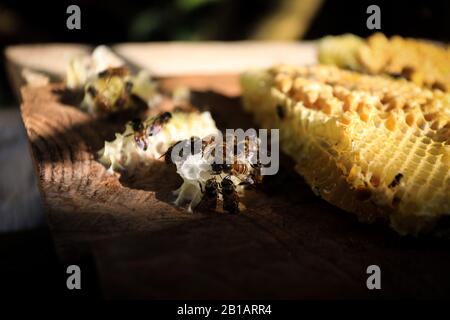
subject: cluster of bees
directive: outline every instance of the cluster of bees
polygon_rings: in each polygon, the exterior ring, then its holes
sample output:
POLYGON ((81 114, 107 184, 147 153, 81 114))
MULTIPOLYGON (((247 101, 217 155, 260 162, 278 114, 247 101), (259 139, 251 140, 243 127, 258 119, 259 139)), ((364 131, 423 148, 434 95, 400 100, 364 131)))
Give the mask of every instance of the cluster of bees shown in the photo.
POLYGON ((201 157, 210 163, 209 178, 204 182, 198 182, 202 195, 202 199, 197 208, 205 210, 216 210, 219 198, 222 198, 223 210, 230 213, 239 213, 240 209, 240 203, 239 192, 242 187, 247 186, 254 185, 262 182, 261 167, 263 166, 257 161, 253 161, 257 156, 259 148, 259 142, 248 137, 242 141, 238 142, 235 135, 228 139, 214 135, 203 138, 195 137, 177 142, 170 147, 164 156, 166 163, 173 164, 174 148, 182 146, 174 154, 183 160, 189 155, 201 153, 201 157))
MULTIPOLYGON (((203 138, 192 136, 191 138, 179 141, 171 145, 162 157, 166 163, 172 165, 176 162, 186 160, 188 156, 201 153, 201 158, 210 164, 209 177, 206 181, 197 181, 203 197, 196 208, 206 210, 216 210, 220 198, 222 198, 223 210, 230 213, 238 213, 240 209, 239 191, 244 187, 258 184, 262 182, 261 170, 262 166, 257 157, 259 150, 259 140, 255 137, 246 137, 240 142, 236 136, 224 136, 211 135, 203 138)), ((148 146, 148 138, 160 132, 164 125, 168 123, 172 117, 171 112, 165 112, 144 122, 138 119, 134 119, 131 123, 134 133, 134 137, 137 147, 145 151, 148 146)))

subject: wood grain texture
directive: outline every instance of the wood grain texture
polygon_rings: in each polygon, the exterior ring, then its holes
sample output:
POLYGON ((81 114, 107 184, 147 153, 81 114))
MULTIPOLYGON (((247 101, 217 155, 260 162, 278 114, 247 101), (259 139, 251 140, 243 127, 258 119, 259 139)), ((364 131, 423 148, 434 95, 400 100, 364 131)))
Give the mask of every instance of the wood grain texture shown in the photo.
MULTIPOLYGON (((63 87, 56 85, 42 87, 25 87, 22 92, 23 97, 22 114, 31 145, 36 167, 39 177, 44 204, 48 212, 48 217, 51 228, 57 232, 94 232, 98 236, 110 233, 157 229, 183 220, 196 218, 166 203, 157 200, 157 185, 153 185, 153 191, 147 191, 125 186, 119 180, 117 176, 108 173, 102 165, 95 160, 96 152, 102 148, 106 139, 112 140, 115 132, 123 130, 123 125, 126 119, 97 119, 86 114, 74 107, 62 104, 58 92, 63 87)), ((171 183, 165 179, 168 168, 155 166, 148 174, 155 181, 166 180, 165 188, 175 188, 175 184, 171 183)))
MULTIPOLYGON (((264 188, 248 192, 243 200, 248 210, 239 215, 203 213, 190 214, 173 206, 171 191, 180 183, 174 171, 162 164, 141 175, 122 177, 109 174, 95 159, 95 154, 116 131, 120 131, 126 118, 98 119, 77 110, 75 101, 62 94, 62 84, 54 84, 46 87, 23 87, 22 114, 30 143, 45 207, 58 250, 64 261, 72 262, 86 255, 92 255, 96 264, 104 297, 112 298, 247 298, 442 297, 450 297, 450 258, 449 243, 438 239, 401 237, 382 226, 361 224, 352 216, 317 198, 292 169, 292 163, 283 156, 281 172, 268 179, 264 188), (365 286, 367 265, 378 264, 382 271, 382 291, 368 291, 365 286)), ((254 127, 249 115, 242 113, 237 75, 224 75, 169 77, 160 79, 161 87, 166 91, 182 84, 193 89, 192 102, 202 110, 210 110, 220 129, 254 127)), ((172 106, 169 100, 160 107, 167 109, 172 106)))
MULTIPOLYGON (((49 220, 60 254, 69 261, 92 252, 97 264, 104 295, 108 297, 162 298, 281 298, 382 297, 446 297, 450 292, 450 255, 447 244, 431 239, 401 238, 385 227, 361 225, 352 216, 317 198, 292 170, 289 159, 283 159, 284 166, 279 174, 268 179, 264 189, 248 192, 243 201, 248 210, 239 216, 202 213, 190 214, 171 205, 172 197, 170 191, 179 186, 176 174, 164 165, 142 175, 124 178, 109 174, 95 159, 94 154, 121 124, 122 119, 95 119, 60 101, 55 92, 58 85, 38 88, 24 88, 22 111, 37 167, 49 220), (371 292, 365 288, 366 268, 372 264, 380 265, 383 271, 383 292, 371 292)), ((201 109, 210 109, 220 128, 253 126, 250 117, 242 112, 239 98, 220 93, 230 91, 222 87, 238 80, 236 76, 182 77, 161 80, 162 87, 167 90, 177 85, 187 85, 194 88, 193 101, 201 109)))

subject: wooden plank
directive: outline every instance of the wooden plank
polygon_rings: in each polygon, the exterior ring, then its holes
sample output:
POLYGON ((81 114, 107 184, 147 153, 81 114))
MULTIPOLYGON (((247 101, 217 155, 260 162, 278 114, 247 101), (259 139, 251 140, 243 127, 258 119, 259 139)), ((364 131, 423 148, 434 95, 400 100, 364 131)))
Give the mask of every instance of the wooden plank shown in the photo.
POLYGON ((56 92, 62 89, 62 85, 50 85, 42 87, 27 86, 22 89, 23 102, 21 110, 30 143, 43 197, 43 201, 48 213, 49 226, 56 232, 70 232, 77 238, 76 232, 97 234, 96 236, 121 232, 156 229, 187 219, 193 219, 197 217, 189 215, 169 204, 158 200, 156 194, 162 190, 170 190, 176 187, 176 175, 172 182, 164 178, 168 173, 166 167, 156 165, 147 178, 151 181, 166 180, 161 189, 156 190, 157 185, 152 184, 152 190, 148 191, 124 185, 116 176, 107 173, 104 167, 95 160, 96 152, 102 148, 106 139, 112 140, 115 132, 122 130, 126 119, 117 119, 113 121, 92 117, 76 108, 60 102, 60 97, 56 92))
MULTIPOLYGON (((275 177, 269 178, 263 190, 250 191, 243 200, 248 210, 239 216, 200 213, 190 214, 173 206, 171 192, 179 183, 176 173, 162 164, 143 175, 125 178, 109 174, 95 159, 95 152, 122 127, 125 119, 97 119, 78 110, 73 102, 64 98, 61 83, 38 87, 23 87, 22 115, 30 142, 45 206, 59 252, 65 261, 74 261, 84 254, 94 254, 104 295, 108 297, 173 298, 299 298, 326 297, 444 297, 450 295, 450 254, 447 243, 427 238, 402 238, 385 227, 361 225, 350 215, 315 197, 299 176, 293 173, 290 160, 282 158, 283 168, 275 177), (382 270, 382 291, 375 292, 365 289, 366 266, 378 264, 382 270)), ((238 75, 217 75, 170 77, 161 79, 161 88, 166 91, 180 84, 193 88, 193 103, 203 109, 210 110, 220 128, 252 127, 251 117, 243 112, 239 99, 238 75)), ((171 108, 170 100, 160 108, 171 108)))
MULTIPOLYGON (((446 246, 429 239, 400 238, 385 227, 360 225, 353 217, 316 198, 302 180, 289 169, 289 162, 285 158, 283 171, 268 182, 266 190, 249 193, 243 200, 249 210, 238 217, 226 215, 189 214, 172 206, 170 191, 177 187, 176 174, 163 166, 145 175, 128 180, 109 175, 93 156, 102 145, 104 139, 114 132, 120 124, 92 118, 69 105, 61 104, 52 92, 53 87, 23 89, 24 101, 22 110, 37 166, 49 220, 60 254, 69 261, 93 251, 105 297, 113 297, 248 298, 279 298, 409 296, 445 296, 450 291, 450 254, 446 246), (384 277, 382 294, 370 292, 365 289, 366 267, 371 264, 381 265, 384 277)), ((214 106, 210 109, 222 129, 233 125, 245 128, 252 125, 248 116, 242 113, 238 99, 220 94, 220 84, 232 82, 216 77, 173 78, 161 81, 163 88, 194 83, 197 89, 193 101, 200 106, 214 106), (208 90, 212 85, 216 91, 208 90)))
POLYGON ((5 51, 6 65, 9 77, 13 88, 18 98, 21 98, 20 89, 24 84, 33 85, 41 85, 47 83, 51 80, 60 80, 64 78, 67 64, 71 57, 81 54, 85 54, 90 51, 90 47, 86 45, 64 44, 37 44, 35 45, 19 45, 7 47, 5 51))
POLYGON ((273 198, 256 205, 251 212, 238 216, 215 215, 203 220, 190 221, 168 229, 120 237, 97 242, 93 245, 104 296, 108 298, 167 299, 270 299, 355 298, 448 298, 450 291, 448 269, 450 265, 447 244, 421 239, 401 238, 388 230, 359 224, 350 216, 342 212, 338 212, 325 203, 293 206, 280 202, 287 199, 277 193, 273 198), (366 267, 372 264, 380 265, 382 290, 368 290, 366 286, 366 267))
MULTIPOLYGON (((112 46, 113 50, 130 64, 139 68, 148 70, 155 76, 166 76, 200 74, 215 74, 238 73, 250 68, 260 68, 282 63, 305 64, 316 64, 316 45, 312 42, 273 42, 239 41, 237 42, 203 42, 197 43, 189 42, 157 43, 133 43, 119 44, 112 46)), ((76 55, 89 53, 91 46, 76 44, 39 44, 37 45, 18 45, 8 47, 5 51, 8 73, 12 83, 18 94, 21 86, 25 84, 34 85, 41 85, 46 81, 36 75, 46 76, 51 80, 60 80, 64 79, 67 64, 70 58, 76 55)))
POLYGON ((113 46, 114 51, 131 63, 141 68, 149 70, 157 76, 173 76, 198 74, 209 75, 220 74, 239 73, 250 68, 260 68, 269 67, 275 64, 296 64, 305 65, 317 63, 316 45, 312 42, 272 42, 240 41, 238 42, 206 42, 194 43, 190 42, 156 43, 127 43, 113 46))

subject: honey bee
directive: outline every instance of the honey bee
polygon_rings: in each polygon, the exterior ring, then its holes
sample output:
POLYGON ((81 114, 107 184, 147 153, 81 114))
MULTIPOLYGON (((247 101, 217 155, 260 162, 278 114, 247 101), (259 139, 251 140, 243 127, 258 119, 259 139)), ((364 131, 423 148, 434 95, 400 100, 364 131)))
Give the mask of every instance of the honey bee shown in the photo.
POLYGON ((218 139, 216 135, 210 135, 208 136, 203 138, 202 141, 202 156, 206 159, 212 159, 210 158, 216 159, 216 156, 218 156, 218 154, 216 154, 216 151, 221 149, 219 148, 223 146, 222 141, 218 141, 218 139))
POLYGON ((243 179, 240 180, 242 181, 238 184, 241 186, 248 186, 255 185, 256 183, 256 181, 251 177, 253 176, 248 176, 243 179))
POLYGON ((131 120, 131 124, 132 128, 135 132, 139 131, 143 131, 144 129, 144 124, 140 118, 135 118, 131 120))
POLYGON ((258 184, 262 182, 262 177, 259 165, 255 165, 250 163, 243 163, 235 162, 231 167, 230 174, 238 178, 242 182, 238 185, 247 186, 254 185, 258 184))
POLYGON ((131 121, 131 125, 134 132, 134 139, 139 148, 143 149, 144 151, 147 150, 148 146, 147 138, 145 130, 145 124, 138 118, 136 118, 131 121))
POLYGON ((223 164, 215 162, 214 161, 211 165, 211 173, 212 175, 231 174, 232 169, 232 165, 224 163, 223 164))
POLYGON ((152 121, 149 127, 148 128, 148 136, 152 136, 155 135, 160 132, 165 124, 169 122, 173 115, 169 112, 164 112, 152 119, 152 121))
POLYGON ((171 153, 172 155, 172 152, 173 148, 183 142, 183 140, 181 140, 171 145, 167 150, 160 158, 164 158, 165 163, 169 164, 173 164, 171 153))
POLYGON ((236 175, 236 176, 241 175, 249 175, 251 172, 252 167, 248 164, 244 163, 234 162, 231 166, 231 168, 230 173, 236 175))
POLYGON ((193 155, 198 153, 201 152, 200 146, 201 142, 200 138, 196 136, 193 136, 189 139, 181 140, 171 145, 167 150, 160 158, 164 157, 165 162, 168 164, 173 164, 172 156, 172 152, 173 150, 176 146, 180 146, 181 148, 178 154, 179 157, 183 160, 185 160, 188 155, 193 155), (184 155, 184 150, 186 150, 189 149, 190 153, 189 152, 185 154, 184 155), (183 144, 182 146, 180 145, 183 144))
POLYGON ((253 169, 251 174, 252 180, 253 178, 254 183, 262 183, 263 177, 263 176, 261 173, 262 164, 259 161, 255 164, 251 164, 251 165, 253 169))
POLYGON ((215 178, 211 178, 206 181, 204 189, 204 191, 202 185, 199 183, 201 191, 203 195, 202 199, 198 206, 199 209, 215 210, 217 206, 217 202, 219 190, 219 187, 217 182, 215 178))
POLYGON ((262 181, 261 168, 260 162, 254 161, 256 153, 259 149, 259 145, 258 140, 252 139, 250 137, 246 137, 244 141, 238 142, 235 135, 232 141, 233 145, 228 144, 224 141, 222 145, 223 153, 224 153, 223 157, 226 157, 226 151, 231 151, 232 147, 234 152, 233 156, 226 159, 229 162, 222 164, 217 162, 216 156, 214 161, 211 165, 211 175, 220 175, 224 174, 228 176, 233 176, 242 181, 239 185, 247 186, 249 185, 253 185, 262 181))
POLYGON ((285 116, 286 116, 285 113, 284 109, 282 105, 277 105, 276 107, 276 111, 277 115, 280 120, 284 120, 285 116))
POLYGON ((393 188, 399 185, 401 180, 402 180, 403 176, 403 174, 402 173, 398 173, 394 178, 390 184, 388 186, 389 188, 393 188))
POLYGON ((226 177, 220 182, 222 196, 223 198, 223 210, 234 214, 239 213, 239 197, 236 191, 236 188, 233 182, 230 178, 231 177, 226 177))
POLYGON ((256 138, 251 139, 250 137, 245 137, 245 140, 242 142, 244 151, 243 155, 239 155, 239 156, 243 156, 244 160, 251 162, 252 163, 257 161, 254 160, 257 160, 257 155, 259 151, 260 146, 259 145, 259 140, 256 138))
POLYGON ((172 116, 170 112, 165 112, 161 114, 150 120, 150 125, 138 118, 133 119, 130 124, 134 132, 125 136, 129 136, 134 134, 134 139, 139 148, 143 149, 145 151, 148 147, 148 137, 156 134, 160 132, 165 124, 170 120, 172 116))
POLYGON ((220 175, 222 172, 222 164, 221 164, 214 162, 211 165, 211 174, 216 175, 220 175))
POLYGON ((91 100, 96 111, 103 113, 114 112, 127 109, 132 106, 133 102, 131 98, 133 85, 131 81, 129 81, 130 73, 129 69, 122 67, 116 68, 109 68, 98 74, 96 78, 87 83, 85 91, 85 95, 89 96, 93 100, 91 100))
MULTIPOLYGON (((209 153, 207 151, 208 147, 212 147, 215 145, 216 139, 215 135, 210 135, 208 136, 203 138, 202 141, 202 156, 209 155, 209 153)), ((212 154, 210 155, 214 156, 216 155, 212 154)))
POLYGON ((211 170, 213 175, 221 175, 219 174, 233 175, 237 177, 248 176, 252 175, 259 176, 260 174, 260 166, 256 165, 244 160, 239 160, 236 156, 231 164, 227 163, 221 164, 214 162, 211 165, 211 170))

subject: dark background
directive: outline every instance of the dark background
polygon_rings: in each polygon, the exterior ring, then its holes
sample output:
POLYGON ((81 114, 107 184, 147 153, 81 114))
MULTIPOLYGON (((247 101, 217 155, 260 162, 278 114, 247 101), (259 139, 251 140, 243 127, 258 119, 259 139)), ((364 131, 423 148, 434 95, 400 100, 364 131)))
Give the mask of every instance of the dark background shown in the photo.
MULTIPOLYGON (((48 42, 79 42, 95 44, 131 41, 162 41, 181 40, 190 41, 213 40, 237 40, 252 39, 253 32, 268 18, 279 10, 283 2, 296 0, 185 0, 144 1, 130 0, 125 1, 111 0, 91 1, 87 0, 77 1, 31 1, 3 0, 0 4, 0 50, 9 44, 48 42), (67 30, 66 25, 66 7, 71 4, 80 5, 82 30, 67 30)), ((417 1, 344 1, 331 0, 324 1, 302 38, 307 39, 315 39, 328 34, 340 34, 349 32, 362 36, 369 36, 373 31, 366 29, 366 10, 369 4, 378 4, 381 9, 382 32, 388 35, 398 34, 404 36, 424 38, 446 42, 450 41, 450 1, 421 0, 417 1)), ((14 101, 6 81, 4 71, 0 78, 0 105, 11 105, 14 101)))

